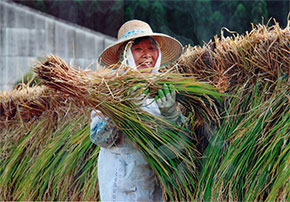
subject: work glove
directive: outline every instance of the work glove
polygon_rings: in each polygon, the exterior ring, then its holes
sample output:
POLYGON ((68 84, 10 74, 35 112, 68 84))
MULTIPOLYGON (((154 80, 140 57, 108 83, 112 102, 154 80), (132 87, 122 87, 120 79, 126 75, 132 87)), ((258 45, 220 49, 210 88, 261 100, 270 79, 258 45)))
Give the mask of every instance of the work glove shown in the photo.
POLYGON ((176 92, 172 84, 169 85, 165 84, 164 83, 163 88, 158 90, 158 94, 155 98, 156 102, 158 106, 162 116, 167 120, 174 123, 177 123, 177 121, 181 115, 178 109, 176 101, 176 92))
POLYGON ((134 86, 130 89, 129 88, 128 95, 132 97, 132 101, 135 105, 139 107, 144 105, 145 104, 145 100, 149 97, 149 93, 148 95, 149 90, 148 88, 144 90, 143 89, 141 84, 138 84, 134 86))

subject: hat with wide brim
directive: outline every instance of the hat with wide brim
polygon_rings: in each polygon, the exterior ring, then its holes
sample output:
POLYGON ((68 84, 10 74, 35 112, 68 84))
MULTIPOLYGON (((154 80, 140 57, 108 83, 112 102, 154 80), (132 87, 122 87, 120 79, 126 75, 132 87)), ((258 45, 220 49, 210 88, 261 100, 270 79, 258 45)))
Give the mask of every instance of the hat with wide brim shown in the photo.
POLYGON ((138 20, 130 20, 122 25, 118 32, 118 40, 113 44, 109 46, 103 51, 99 57, 99 62, 103 65, 108 66, 119 63, 119 56, 118 51, 121 46, 125 43, 131 40, 142 37, 150 36, 156 40, 160 47, 161 53, 162 51, 161 66, 169 64, 175 61, 181 55, 182 51, 182 46, 180 42, 174 38, 162 33, 153 33, 151 27, 146 23, 142 21, 138 20))

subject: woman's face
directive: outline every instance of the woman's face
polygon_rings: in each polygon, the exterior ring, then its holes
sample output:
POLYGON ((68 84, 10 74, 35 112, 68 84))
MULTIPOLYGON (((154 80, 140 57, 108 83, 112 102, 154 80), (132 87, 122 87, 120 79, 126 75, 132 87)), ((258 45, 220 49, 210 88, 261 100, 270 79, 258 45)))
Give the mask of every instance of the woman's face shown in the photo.
MULTIPOLYGON (((150 68, 154 68, 155 65, 159 55, 159 53, 158 49, 154 43, 151 39, 145 39, 136 44, 133 45, 131 49, 134 59, 136 65, 138 70, 140 70, 150 68)), ((151 69, 147 71, 143 71, 141 72, 151 73, 153 69, 151 69)))

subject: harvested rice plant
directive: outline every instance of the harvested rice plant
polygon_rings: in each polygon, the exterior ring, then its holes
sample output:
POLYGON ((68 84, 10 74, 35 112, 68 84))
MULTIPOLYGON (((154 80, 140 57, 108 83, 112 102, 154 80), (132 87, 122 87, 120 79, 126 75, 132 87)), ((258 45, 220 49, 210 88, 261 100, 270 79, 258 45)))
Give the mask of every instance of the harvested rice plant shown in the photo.
POLYGON ((112 118, 117 127, 127 135, 143 153, 155 173, 164 193, 164 198, 174 201, 186 200, 211 201, 235 201, 290 200, 290 171, 288 167, 290 159, 290 45, 290 27, 282 28, 277 24, 271 27, 259 24, 243 35, 234 34, 230 37, 218 37, 203 46, 187 47, 179 60, 174 64, 163 69, 160 74, 143 74, 128 71, 104 69, 98 72, 78 69, 69 66, 66 62, 54 55, 47 56, 46 60, 35 64, 34 71, 42 81, 42 86, 23 86, 9 92, 0 92, 0 200, 52 200, 65 201, 72 200, 79 201, 98 200, 97 160, 99 148, 91 143, 89 138, 90 130, 90 110, 99 109, 102 115, 112 118), (141 110, 132 103, 133 95, 126 93, 136 86, 142 91, 149 88, 149 95, 154 96, 164 83, 174 85, 177 91, 177 100, 187 118, 186 126, 180 127, 153 116, 141 110))

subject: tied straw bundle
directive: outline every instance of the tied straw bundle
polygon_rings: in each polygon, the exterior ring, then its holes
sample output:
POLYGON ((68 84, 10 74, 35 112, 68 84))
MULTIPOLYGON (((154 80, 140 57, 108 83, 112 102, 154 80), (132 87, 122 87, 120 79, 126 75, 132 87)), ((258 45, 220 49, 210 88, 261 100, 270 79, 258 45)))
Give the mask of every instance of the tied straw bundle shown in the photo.
POLYGON ((12 124, 17 123, 21 123, 25 125, 27 123, 38 118, 43 115, 43 113, 52 115, 55 119, 58 114, 65 114, 69 109, 78 108, 78 111, 81 106, 81 103, 77 103, 68 96, 61 96, 56 93, 52 92, 52 90, 44 86, 38 86, 32 87, 24 86, 20 89, 15 89, 9 92, 4 91, 0 93, 0 126, 7 127, 12 124), (70 102, 70 106, 66 104, 70 102))
POLYGON ((217 92, 215 88, 206 83, 196 82, 193 77, 185 77, 180 74, 150 74, 128 71, 114 71, 105 68, 97 72, 76 70, 68 65, 58 57, 52 55, 47 57, 46 61, 36 64, 34 70, 43 81, 44 85, 66 94, 92 108, 101 111, 101 115, 109 117, 114 123, 142 152, 157 176, 163 188, 165 198, 169 197, 172 200, 193 200, 193 195, 195 188, 197 171, 196 168, 198 153, 194 144, 195 140, 192 133, 196 127, 203 123, 218 123, 218 110, 215 104, 219 101, 222 94, 217 92), (177 100, 186 110, 187 122, 190 130, 165 121, 161 118, 155 117, 134 105, 132 101, 139 93, 148 88, 150 95, 154 96, 156 91, 161 88, 164 83, 174 85, 177 91, 177 100), (127 94, 137 85, 141 88, 130 95, 127 94))
POLYGON ((213 41, 211 41, 203 46, 188 47, 186 52, 181 56, 178 67, 178 72, 188 74, 192 74, 199 79, 210 83, 218 88, 223 92, 228 90, 232 90, 239 85, 243 85, 247 83, 249 88, 254 88, 257 81, 261 82, 263 84, 270 82, 275 83, 275 81, 281 78, 286 78, 290 73, 290 31, 289 22, 286 28, 282 29, 274 19, 274 26, 262 25, 263 24, 252 25, 252 30, 243 35, 240 35, 236 33, 229 37, 224 37, 223 32, 224 28, 221 33, 221 38, 215 36, 213 41))

